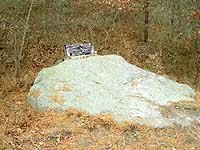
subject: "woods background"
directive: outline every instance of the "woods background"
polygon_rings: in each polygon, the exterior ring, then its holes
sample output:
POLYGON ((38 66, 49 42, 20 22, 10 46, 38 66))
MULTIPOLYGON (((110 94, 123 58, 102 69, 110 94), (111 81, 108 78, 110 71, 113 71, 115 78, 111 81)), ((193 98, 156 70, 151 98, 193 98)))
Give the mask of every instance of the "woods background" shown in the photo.
POLYGON ((37 74, 43 67, 52 66, 55 61, 63 57, 63 45, 67 43, 93 42, 98 53, 103 55, 108 54, 117 54, 123 56, 129 62, 145 69, 161 74, 165 74, 178 81, 190 84, 193 88, 198 89, 200 82, 200 0, 156 0, 152 1, 148 0, 62 0, 33 0, 29 1, 25 0, 0 0, 0 71, 1 79, 12 78, 17 82, 28 74, 37 74))

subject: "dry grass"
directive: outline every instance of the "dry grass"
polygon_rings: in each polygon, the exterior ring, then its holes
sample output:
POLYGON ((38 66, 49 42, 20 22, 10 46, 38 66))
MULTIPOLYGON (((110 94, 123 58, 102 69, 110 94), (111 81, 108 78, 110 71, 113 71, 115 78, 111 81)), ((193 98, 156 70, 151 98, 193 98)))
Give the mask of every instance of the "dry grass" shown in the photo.
MULTIPOLYGON (((98 4, 99 1, 74 1, 66 5, 62 4, 54 4, 55 1, 43 1, 39 4, 35 3, 32 11, 33 15, 30 19, 30 29, 27 33, 27 40, 24 49, 24 58, 22 62, 22 71, 16 81, 12 79, 14 68, 13 58, 16 54, 13 50, 13 46, 16 42, 16 48, 20 49, 21 38, 25 15, 29 1, 13 1, 7 3, 2 1, 0 18, 1 18, 0 40, 3 41, 0 47, 1 62, 0 67, 0 74, 5 74, 1 77, 0 84, 0 149, 22 149, 26 150, 37 149, 69 149, 80 150, 84 149, 91 150, 104 150, 108 149, 119 150, 139 150, 143 149, 156 150, 163 149, 176 150, 200 150, 200 124, 195 124, 188 128, 173 127, 161 129, 155 129, 145 126, 141 126, 131 123, 117 124, 113 122, 111 116, 90 116, 82 112, 75 110, 71 110, 61 113, 56 113, 51 111, 43 113, 35 111, 27 104, 26 99, 27 94, 35 77, 40 70, 45 67, 52 66, 56 60, 63 57, 63 44, 91 41, 95 44, 95 49, 100 54, 117 54, 123 56, 128 62, 161 74, 166 73, 183 81, 193 84, 194 68, 193 60, 194 56, 192 52, 188 50, 183 51, 183 47, 178 47, 176 42, 177 49, 171 49, 170 44, 163 41, 163 45, 159 43, 155 39, 147 45, 142 44, 142 34, 143 30, 140 18, 142 14, 142 7, 129 6, 132 0, 115 1, 113 0, 101 1, 104 3, 98 4), (13 39, 16 35, 16 41, 13 39)), ((196 102, 189 105, 179 104, 179 108, 189 109, 200 108, 200 92, 198 94, 196 102)), ((67 86, 61 90, 71 90, 67 86)), ((37 90, 33 95, 38 96, 37 90)), ((62 103, 62 100, 57 102, 62 103)))
POLYGON ((27 104, 26 100, 27 90, 23 90, 19 91, 17 87, 9 87, 9 85, 4 85, 7 90, 3 90, 1 97, 2 101, 0 103, 0 137, 0 149, 50 149, 54 150, 59 149, 80 150, 84 149, 91 150, 95 149, 100 150, 112 149, 113 150, 127 150, 136 149, 140 150, 144 149, 155 150, 161 149, 194 150, 200 149, 200 124, 194 124, 188 128, 172 127, 164 128, 162 129, 149 127, 126 122, 127 123, 118 124, 113 121, 111 116, 91 116, 85 113, 74 110, 69 110, 65 112, 55 112, 51 111, 45 112, 39 112, 35 111, 27 104))
MULTIPOLYGON (((156 19, 159 23, 163 18, 151 18, 150 27, 150 37, 148 45, 143 42, 143 14, 143 1, 137 0, 92 0, 81 0, 71 1, 65 0, 63 1, 34 1, 32 12, 29 22, 29 26, 24 43, 23 57, 20 62, 21 66, 21 72, 25 73, 32 71, 36 73, 46 66, 52 66, 55 61, 63 56, 63 45, 67 43, 77 43, 89 41, 94 43, 95 49, 100 54, 117 54, 122 56, 129 62, 151 71, 162 74, 166 74, 177 79, 177 80, 194 86, 198 84, 198 75, 196 75, 198 70, 198 63, 196 60, 197 51, 192 43, 193 38, 189 45, 185 49, 185 38, 181 39, 173 43, 168 41, 166 38, 168 31, 160 31, 160 28, 164 28, 168 27, 168 21, 157 24, 155 20, 156 19)), ((0 70, 0 73, 12 75, 15 69, 13 58, 18 54, 15 49, 20 49, 23 40, 22 33, 30 4, 30 1, 21 0, 20 2, 12 0, 8 1, 2 1, 0 7, 1 12, 0 33, 0 43, 1 41, 0 52, 1 59, 0 67, 5 69, 0 70)), ((152 13, 161 8, 156 5, 151 8, 152 13)), ((186 28, 179 32, 184 32, 188 29, 186 28)), ((180 16, 176 16, 179 18, 186 20, 180 16)), ((182 21, 183 29, 185 24, 182 21)), ((176 30, 179 31, 179 25, 176 30)))

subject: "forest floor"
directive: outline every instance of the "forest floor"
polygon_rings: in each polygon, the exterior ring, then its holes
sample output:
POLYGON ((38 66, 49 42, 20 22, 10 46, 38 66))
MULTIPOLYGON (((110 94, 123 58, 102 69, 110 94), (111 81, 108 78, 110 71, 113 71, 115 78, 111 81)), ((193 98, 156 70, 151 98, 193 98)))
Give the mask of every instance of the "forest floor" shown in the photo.
MULTIPOLYGON (((88 41, 92 41, 95 45, 95 49, 100 54, 116 54, 122 56, 130 63, 153 72, 161 74, 165 74, 178 81, 184 83, 191 85, 198 84, 195 77, 198 77, 195 61, 196 52, 189 47, 187 48, 177 41, 171 42, 167 42, 161 39, 160 33, 164 34, 169 32, 160 32, 159 28, 151 29, 151 38, 148 44, 143 43, 143 16, 143 3, 139 7, 129 11, 121 12, 117 9, 111 8, 106 5, 95 4, 91 4, 92 1, 85 2, 84 0, 74 1, 66 5, 61 1, 41 1, 35 2, 30 20, 23 54, 23 58, 19 72, 19 77, 14 80, 14 73, 16 70, 16 62, 18 51, 21 47, 23 31, 29 5, 29 1, 13 1, 2 1, 0 5, 0 26, 0 65, 0 150, 8 150, 12 149, 27 150, 39 149, 50 150, 64 149, 75 150, 160 150, 200 150, 200 124, 196 123, 188 127, 182 127, 176 126, 164 128, 154 128, 127 122, 122 124, 115 123, 110 116, 92 116, 76 110, 70 110, 61 113, 49 111, 44 113, 36 111, 30 107, 26 100, 31 85, 40 70, 45 67, 52 66, 56 60, 63 56, 63 45, 66 43, 76 43, 88 41), (62 2, 57 4, 53 2, 62 2)), ((191 105, 197 105, 198 110, 200 110, 200 90, 197 94, 197 100, 191 105)), ((118 4, 117 0, 110 0, 118 4)))
MULTIPOLYGON (((33 110, 26 101, 26 97, 29 89, 23 84, 23 79, 20 83, 14 84, 12 80, 5 79, 1 82, 4 88, 1 88, 0 94, 1 98, 0 105, 0 149, 4 150, 9 149, 25 149, 23 150, 40 149, 55 150, 59 149, 82 150, 95 150, 93 149, 102 150, 110 149, 115 150, 127 150, 136 149, 140 150, 144 149, 155 150, 161 149, 178 150, 200 150, 200 124, 194 124, 189 127, 180 127, 176 126, 164 128, 153 128, 126 122, 127 123, 119 124, 115 123, 110 116, 90 116, 82 112, 78 112, 77 110, 70 110, 62 113, 49 111, 44 113, 33 110)), ((196 101, 199 105, 200 98, 196 101)))

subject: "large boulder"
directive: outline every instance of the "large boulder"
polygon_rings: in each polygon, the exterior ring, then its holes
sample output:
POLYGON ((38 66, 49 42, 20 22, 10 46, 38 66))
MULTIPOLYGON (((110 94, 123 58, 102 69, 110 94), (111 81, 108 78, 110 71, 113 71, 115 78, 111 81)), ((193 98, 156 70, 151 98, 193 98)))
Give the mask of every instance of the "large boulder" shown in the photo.
POLYGON ((112 114, 114 119, 117 121, 131 121, 156 127, 162 127, 174 124, 187 124, 195 120, 196 116, 191 117, 178 115, 165 116, 161 111, 162 108, 170 106, 170 104, 179 102, 180 101, 193 101, 195 94, 193 90, 188 85, 175 82, 167 78, 148 71, 143 70, 126 62, 122 57, 114 55, 107 55, 105 56, 92 56, 88 58, 80 59, 73 59, 67 60, 55 66, 48 68, 46 68, 40 71, 35 81, 28 94, 28 101, 32 107, 42 111, 50 110, 63 111, 74 108, 92 115, 101 114, 112 114))

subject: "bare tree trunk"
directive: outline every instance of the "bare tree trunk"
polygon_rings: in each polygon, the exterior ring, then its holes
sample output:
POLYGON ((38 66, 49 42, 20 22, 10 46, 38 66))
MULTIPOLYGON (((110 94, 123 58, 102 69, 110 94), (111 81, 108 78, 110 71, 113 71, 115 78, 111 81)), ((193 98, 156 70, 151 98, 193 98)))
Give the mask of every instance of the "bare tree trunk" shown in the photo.
POLYGON ((196 89, 197 91, 200 87, 200 46, 198 41, 200 40, 200 39, 197 32, 196 31, 197 37, 197 38, 195 42, 196 54, 196 73, 195 80, 196 84, 195 82, 196 86, 196 89))
POLYGON ((170 0, 170 14, 171 12, 170 17, 170 41, 173 41, 175 29, 174 31, 175 28, 174 23, 174 11, 175 7, 174 9, 175 3, 174 5, 174 0, 170 0))
POLYGON ((144 42, 147 43, 148 42, 149 34, 149 8, 148 10, 149 4, 149 0, 144 0, 144 17, 145 15, 144 24, 144 42))
POLYGON ((15 61, 16 65, 15 63, 15 78, 18 76, 20 67, 21 67, 21 62, 23 58, 23 54, 25 42, 27 32, 30 18, 31 13, 32 9, 33 3, 34 0, 31 0, 31 2, 28 13, 26 20, 26 22, 24 28, 22 39, 21 43, 21 47, 19 51, 19 55, 17 57, 15 61))

